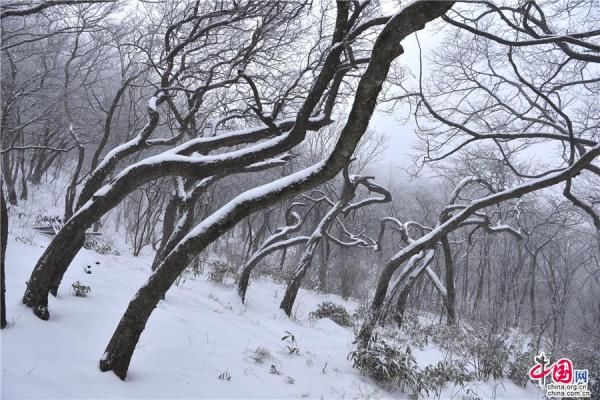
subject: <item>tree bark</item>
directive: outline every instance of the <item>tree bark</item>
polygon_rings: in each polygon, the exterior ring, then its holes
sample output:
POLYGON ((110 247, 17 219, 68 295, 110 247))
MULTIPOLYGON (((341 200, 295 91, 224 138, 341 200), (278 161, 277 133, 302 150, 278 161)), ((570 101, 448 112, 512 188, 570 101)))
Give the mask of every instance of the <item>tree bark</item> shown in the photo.
POLYGON ((8 203, 15 206, 18 204, 17 195, 16 191, 15 186, 11 172, 11 166, 10 153, 6 152, 1 154, 2 168, 2 172, 4 184, 6 188, 7 193, 7 197, 8 203))
POLYGON ((288 317, 291 316, 293 306, 303 279, 311 265, 317 245, 319 244, 322 238, 320 235, 317 239, 312 237, 308 243, 301 259, 292 278, 288 284, 287 288, 281 303, 280 307, 288 317))
POLYGON ((395 313, 393 317, 397 325, 398 329, 401 329, 408 298, 412 285, 411 285, 404 288, 398 296, 395 313))
POLYGON ((319 274, 319 291, 323 293, 327 293, 327 276, 328 264, 330 253, 330 245, 326 240, 321 247, 320 259, 319 274))
POLYGON ((447 294, 445 300, 445 304, 447 312, 447 325, 454 325, 456 322, 455 297, 454 270, 454 264, 452 256, 450 244, 447 235, 445 235, 440 239, 444 255, 446 271, 445 269, 445 282, 447 294))
POLYGON ((535 273, 537 261, 537 253, 532 256, 530 268, 530 275, 529 279, 530 283, 529 294, 530 305, 531 319, 530 323, 531 329, 535 329, 537 323, 535 301, 536 279, 536 273, 535 273))
POLYGON ((6 292, 5 279, 5 259, 8 236, 8 215, 3 191, 0 182, 0 287, 0 329, 5 328, 7 324, 6 315, 6 305, 5 296, 6 292))
POLYGON ((253 255, 243 268, 238 281, 237 290, 243 304, 245 302, 247 289, 249 285, 249 281, 251 273, 261 260, 265 258, 268 255, 276 251, 283 249, 284 251, 291 246, 307 242, 309 238, 305 236, 301 236, 288 240, 286 240, 272 244, 253 255))
POLYGON ((163 215, 162 234, 161 242, 154 258, 151 270, 154 271, 158 266, 164 257, 162 257, 165 248, 175 228, 177 216, 178 202, 178 197, 174 194, 168 201, 163 215))

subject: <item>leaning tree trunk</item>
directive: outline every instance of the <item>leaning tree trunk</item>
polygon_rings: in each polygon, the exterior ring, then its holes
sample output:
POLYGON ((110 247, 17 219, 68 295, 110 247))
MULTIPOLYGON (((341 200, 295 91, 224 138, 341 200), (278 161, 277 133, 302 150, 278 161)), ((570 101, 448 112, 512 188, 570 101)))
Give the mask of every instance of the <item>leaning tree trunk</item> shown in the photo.
MULTIPOLYGON (((253 165, 270 158, 279 156, 302 141, 306 131, 329 124, 328 120, 311 121, 308 113, 305 122, 297 126, 287 122, 281 122, 281 127, 291 127, 293 130, 283 137, 273 141, 273 145, 264 148, 252 146, 238 157, 223 158, 220 162, 182 159, 178 155, 188 155, 200 145, 196 140, 187 147, 183 146, 175 157, 154 156, 126 168, 110 183, 104 186, 90 196, 88 201, 79 205, 78 209, 54 238, 36 265, 29 280, 23 300, 41 319, 48 319, 47 297, 54 282, 60 283, 64 274, 83 243, 85 232, 92 224, 116 206, 129 194, 145 183, 162 177, 179 176, 198 180, 220 175, 227 175, 246 171, 253 165), (64 252, 63 246, 68 246, 64 252)), ((206 139, 213 141, 212 145, 219 147, 256 141, 255 135, 237 135, 232 139, 228 136, 224 139, 218 137, 206 139)), ((272 127, 250 132, 259 133, 258 138, 272 136, 278 131, 272 127)), ((152 117, 147 126, 158 124, 158 114, 155 110, 149 114, 152 117)), ((83 191, 79 198, 79 203, 85 197, 83 191)))
POLYGON ((303 279, 310 267, 318 244, 320 243, 321 238, 320 235, 317 239, 312 237, 308 243, 306 248, 293 276, 288 285, 282 301, 280 307, 288 317, 291 316, 293 306, 303 279))
MULTIPOLYGON (((134 349, 152 311, 192 258, 247 216, 254 212, 310 189, 333 178, 348 163, 353 152, 368 126, 384 81, 388 74, 391 62, 399 56, 403 50, 399 42, 413 32, 423 28, 425 23, 445 13, 453 3, 416 2, 405 8, 388 22, 376 40, 367 69, 358 83, 355 99, 347 121, 333 150, 327 160, 314 166, 300 174, 295 174, 268 184, 268 190, 263 186, 244 194, 221 208, 220 218, 208 218, 196 228, 194 235, 188 235, 166 258, 130 303, 113 336, 100 363, 100 369, 104 371, 113 370, 121 379, 125 379, 134 349)), ((307 97, 308 102, 303 105, 301 111, 312 112, 324 89, 337 69, 341 49, 335 48, 329 53, 315 85, 307 97), (326 61, 335 56, 336 62, 331 65, 326 61)), ((337 25, 333 37, 334 44, 344 38, 337 25)), ((342 17, 345 22, 349 16, 346 8, 342 17)), ((343 14, 344 10, 340 6, 338 14, 343 14)))
POLYGON ((179 218, 178 222, 163 246, 159 250, 156 254, 153 261, 152 268, 153 272, 157 268, 167 255, 183 238, 191 230, 193 226, 195 207, 195 200, 191 205, 189 201, 181 205, 182 211, 181 209, 182 214, 179 218))
POLYGON ((23 298, 23 303, 32 308, 35 315, 44 320, 49 319, 48 304, 48 293, 56 294, 65 271, 83 245, 85 238, 85 226, 82 230, 79 226, 65 226, 58 233, 46 249, 44 253, 38 262, 27 284, 27 288, 23 298))
POLYGON ((6 306, 5 295, 6 291, 5 280, 5 259, 8 235, 8 215, 3 191, 0 183, 0 287, 0 329, 5 328, 7 323, 6 318, 6 306))
MULTIPOLYGON (((311 266, 318 246, 327 234, 333 222, 340 213, 346 214, 352 211, 370 204, 377 203, 384 203, 390 201, 391 197, 388 191, 382 187, 369 182, 370 177, 355 177, 351 179, 348 174, 348 164, 343 169, 344 182, 339 199, 333 206, 324 216, 311 235, 300 261, 289 283, 280 306, 289 317, 291 314, 292 308, 303 279, 311 266), (348 204, 355 196, 358 185, 364 185, 369 191, 383 195, 383 197, 370 197, 352 204, 348 204)), ((338 244, 347 246, 360 245, 360 241, 355 241, 351 243, 345 243, 335 239, 338 244)), ((363 244, 367 244, 363 240, 363 244)))
POLYGON ((153 261, 151 268, 153 272, 164 258, 166 246, 176 226, 178 203, 179 198, 175 195, 168 200, 163 216, 162 235, 160 244, 153 261))
POLYGON ((289 247, 307 242, 310 238, 305 236, 300 236, 287 240, 283 240, 270 245, 260 250, 252 256, 244 266, 238 280, 237 290, 242 302, 245 303, 247 290, 251 273, 261 260, 265 258, 268 255, 276 251, 283 249, 284 251, 289 247))
POLYGON ((288 247, 307 242, 310 237, 301 236, 288 239, 289 234, 297 232, 301 228, 303 221, 299 214, 293 211, 294 206, 303 206, 303 203, 292 203, 288 208, 285 214, 286 226, 278 228, 276 233, 263 241, 249 260, 244 265, 240 274, 237 287, 242 303, 244 303, 251 273, 262 259, 276 251, 283 250, 283 257, 285 257, 285 253, 288 247))
POLYGON ((129 193, 134 190, 155 174, 160 174, 157 168, 151 168, 152 172, 148 172, 146 167, 142 166, 138 170, 132 171, 113 183, 107 192, 92 198, 90 203, 86 204, 71 217, 53 239, 38 261, 28 281, 26 290, 23 299, 23 303, 32 308, 36 316, 45 320, 49 319, 48 304, 48 296, 51 291, 55 293, 66 271, 76 255, 83 245, 85 238, 85 232, 96 221, 120 202, 129 193))

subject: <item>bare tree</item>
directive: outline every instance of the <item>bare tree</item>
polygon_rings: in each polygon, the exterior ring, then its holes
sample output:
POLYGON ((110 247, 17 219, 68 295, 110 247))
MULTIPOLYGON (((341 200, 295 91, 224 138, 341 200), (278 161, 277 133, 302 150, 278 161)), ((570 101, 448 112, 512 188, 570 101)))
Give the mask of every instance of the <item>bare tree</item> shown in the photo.
MULTIPOLYGON (((102 371, 112 370, 124 380, 137 341, 153 309, 184 268, 188 261, 241 219, 255 211, 297 194, 332 178, 347 164, 358 142, 366 130, 376 104, 378 95, 391 63, 402 51, 399 42, 413 32, 424 27, 425 23, 446 12, 453 3, 439 2, 417 2, 409 5, 389 20, 375 42, 368 65, 359 82, 355 94, 355 99, 346 124, 334 149, 326 160, 309 168, 246 192, 231 201, 192 230, 165 259, 131 302, 109 344, 100 364, 102 371)), ((349 14, 349 3, 338 1, 336 24, 332 38, 332 45, 325 58, 323 65, 296 118, 295 124, 289 133, 274 140, 283 142, 275 148, 279 151, 286 150, 288 144, 294 145, 302 140, 310 117, 330 82, 334 82, 343 48, 338 45, 347 35, 351 38, 364 28, 353 26, 361 9, 357 6, 353 14, 349 14)), ((259 155, 263 158, 271 153, 258 150, 259 155)))
POLYGON ((303 279, 310 268, 317 249, 322 240, 326 238, 338 245, 348 247, 356 246, 369 248, 374 248, 375 243, 361 234, 357 235, 348 231, 338 217, 340 214, 347 215, 357 209, 376 203, 385 203, 391 200, 390 193, 384 188, 370 181, 372 177, 349 175, 347 165, 342 172, 344 181, 339 198, 336 202, 329 200, 331 208, 323 217, 307 240, 303 253, 292 275, 281 303, 280 308, 290 317, 294 302, 303 279), (356 202, 350 203, 356 195, 356 193, 360 186, 364 186, 368 191, 379 194, 379 196, 369 197, 356 202), (349 241, 339 240, 329 233, 332 225, 336 220, 339 224, 343 233, 349 237, 349 241))

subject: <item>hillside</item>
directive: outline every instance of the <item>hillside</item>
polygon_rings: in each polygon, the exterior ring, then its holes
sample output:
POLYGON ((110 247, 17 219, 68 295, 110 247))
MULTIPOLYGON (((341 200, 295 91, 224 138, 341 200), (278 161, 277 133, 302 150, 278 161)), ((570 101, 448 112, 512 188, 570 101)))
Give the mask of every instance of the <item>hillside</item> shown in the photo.
MULTIPOLYGON (((123 382, 112 374, 101 373, 97 366, 105 346, 129 300, 149 275, 150 256, 102 255, 86 250, 81 251, 66 276, 58 297, 51 299, 52 317, 47 323, 38 319, 19 302, 30 269, 48 241, 46 237, 21 229, 19 238, 10 235, 7 258, 7 298, 9 327, 2 331, 2 398, 345 398, 408 398, 406 393, 386 391, 354 369, 346 358, 352 347, 353 333, 351 328, 344 328, 327 319, 313 321, 307 316, 321 301, 330 300, 354 310, 357 305, 337 297, 301 290, 292 321, 279 312, 278 305, 284 290, 282 285, 266 280, 254 281, 249 290, 248 305, 241 304, 232 286, 211 283, 203 276, 188 279, 171 289, 152 317, 135 354, 127 381, 123 382), (75 280, 91 287, 91 294, 84 298, 74 296, 70 286, 75 280), (295 335, 299 354, 290 355, 282 338, 287 330, 295 335), (84 272, 86 265, 92 265, 92 274, 84 272), (272 364, 281 375, 270 373, 272 364)), ((471 383, 470 387, 483 399, 542 399, 534 386, 525 391, 506 380, 494 383, 471 383)), ((443 356, 440 350, 430 345, 415 354, 420 365, 436 362, 443 356)), ((461 398, 467 390, 454 387, 448 389, 440 398, 461 398)))

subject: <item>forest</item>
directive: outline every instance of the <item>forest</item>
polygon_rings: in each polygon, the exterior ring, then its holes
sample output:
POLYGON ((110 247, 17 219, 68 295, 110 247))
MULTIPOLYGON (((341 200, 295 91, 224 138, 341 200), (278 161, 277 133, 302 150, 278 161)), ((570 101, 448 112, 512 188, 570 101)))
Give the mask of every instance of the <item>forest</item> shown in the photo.
POLYGON ((600 2, 596 0, 263 0, 3 0, 0 5, 1 37, 1 332, 2 398, 215 398, 600 399, 600 2))

